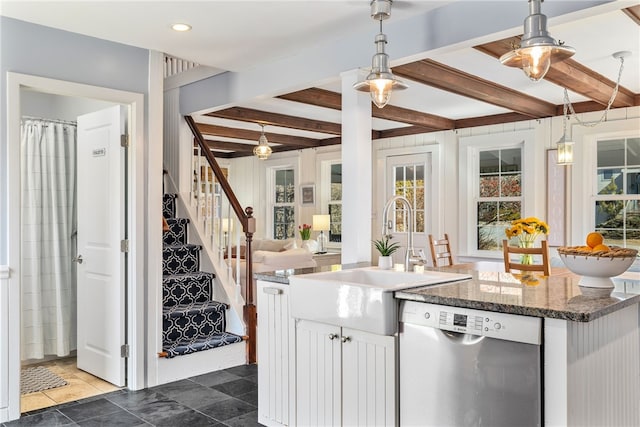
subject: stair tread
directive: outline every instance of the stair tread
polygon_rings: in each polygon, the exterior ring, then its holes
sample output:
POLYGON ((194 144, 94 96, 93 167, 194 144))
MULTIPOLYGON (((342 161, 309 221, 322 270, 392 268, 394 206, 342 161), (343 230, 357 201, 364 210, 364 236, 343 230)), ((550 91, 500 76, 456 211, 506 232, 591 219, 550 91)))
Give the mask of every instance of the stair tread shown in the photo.
POLYGON ((185 249, 189 249, 193 248, 196 249, 200 249, 203 247, 200 245, 188 243, 186 244, 169 245, 165 245, 164 244, 163 249, 170 249, 174 250, 185 249))
POLYGON ((197 271, 197 272, 166 275, 163 276, 163 281, 175 281, 186 282, 190 280, 194 280, 195 281, 202 278, 211 278, 211 279, 215 278, 215 275, 216 274, 202 271, 197 271))
POLYGON ((221 309, 225 311, 228 307, 227 304, 216 301, 208 301, 204 302, 195 302, 187 304, 179 304, 172 306, 167 306, 163 307, 163 317, 183 317, 210 312, 216 311, 221 309))
POLYGON ((242 337, 233 333, 225 332, 217 332, 208 337, 200 337, 185 341, 180 341, 163 348, 163 351, 167 353, 167 358, 171 358, 177 356, 184 355, 219 347, 235 343, 242 342, 242 337))

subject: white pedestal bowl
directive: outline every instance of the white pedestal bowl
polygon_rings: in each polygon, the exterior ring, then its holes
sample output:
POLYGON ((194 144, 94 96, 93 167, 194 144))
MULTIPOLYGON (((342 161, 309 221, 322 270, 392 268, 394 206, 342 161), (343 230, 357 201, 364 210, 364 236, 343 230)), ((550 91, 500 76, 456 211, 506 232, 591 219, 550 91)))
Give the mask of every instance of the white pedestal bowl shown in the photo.
POLYGON ((637 251, 633 249, 616 249, 610 253, 604 252, 583 252, 579 253, 573 248, 558 248, 558 252, 560 257, 568 269, 574 273, 582 276, 579 283, 584 295, 608 296, 614 288, 614 284, 611 278, 619 275, 626 271, 634 262, 637 255, 637 251))

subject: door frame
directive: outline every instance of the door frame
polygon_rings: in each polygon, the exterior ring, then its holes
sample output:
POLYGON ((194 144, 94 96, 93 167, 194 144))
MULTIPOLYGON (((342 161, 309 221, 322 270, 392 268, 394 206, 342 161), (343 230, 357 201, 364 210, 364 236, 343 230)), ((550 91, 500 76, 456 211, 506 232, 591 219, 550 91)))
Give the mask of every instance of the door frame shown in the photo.
POLYGON ((17 419, 20 415, 20 344, 21 318, 20 314, 21 298, 20 232, 21 228, 20 205, 20 151, 21 89, 25 88, 56 95, 91 98, 126 105, 129 111, 129 123, 127 131, 129 135, 129 160, 126 166, 128 173, 127 191, 130 202, 125 214, 129 225, 129 255, 127 259, 127 282, 126 306, 127 320, 126 333, 130 350, 126 371, 128 388, 135 390, 145 387, 145 348, 144 344, 145 306, 144 302, 145 202, 144 124, 145 104, 145 94, 112 89, 23 74, 7 72, 7 81, 8 185, 9 200, 8 217, 8 265, 12 267, 8 294, 8 333, 5 342, 0 341, 0 349, 8 353, 7 364, 0 364, 0 374, 8 380, 8 419, 17 419), (6 368, 8 372, 1 372, 6 368))

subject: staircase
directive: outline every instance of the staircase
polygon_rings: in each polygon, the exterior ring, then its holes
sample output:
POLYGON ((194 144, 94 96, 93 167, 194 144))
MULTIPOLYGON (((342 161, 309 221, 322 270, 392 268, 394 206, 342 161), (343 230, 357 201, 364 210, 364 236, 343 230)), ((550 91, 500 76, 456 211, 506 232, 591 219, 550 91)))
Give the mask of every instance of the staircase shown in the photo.
POLYGON ((224 346, 242 341, 242 337, 226 331, 226 317, 227 305, 213 300, 213 285, 214 273, 199 271, 201 246, 187 243, 187 230, 189 219, 176 217, 176 194, 165 194, 163 200, 163 214, 169 226, 169 231, 164 232, 163 243, 163 356, 169 358, 180 356, 224 346))

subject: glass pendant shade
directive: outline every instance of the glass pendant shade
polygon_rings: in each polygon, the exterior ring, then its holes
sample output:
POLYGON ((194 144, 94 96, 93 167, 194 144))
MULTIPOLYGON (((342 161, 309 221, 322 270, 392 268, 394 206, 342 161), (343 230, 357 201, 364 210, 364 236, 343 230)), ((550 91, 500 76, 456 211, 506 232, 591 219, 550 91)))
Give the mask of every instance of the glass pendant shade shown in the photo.
POLYGON ((522 68, 526 76, 533 81, 538 81, 544 77, 550 68, 551 62, 551 48, 547 46, 533 46, 535 47, 521 49, 522 64, 522 68))
POLYGON ((520 43, 520 47, 504 54, 500 58, 500 62, 504 65, 523 69, 525 75, 533 81, 538 81, 544 78, 552 63, 562 61, 570 57, 575 53, 575 49, 564 45, 550 36, 547 30, 547 19, 545 15, 540 13, 540 8, 541 0, 529 0, 530 13, 526 18, 524 22, 524 33, 520 43))
POLYGON ((573 163, 573 151, 574 141, 566 140, 563 136, 563 139, 559 141, 557 145, 558 150, 557 165, 569 165, 573 163))
POLYGON ((272 153, 272 149, 268 146, 268 141, 264 132, 264 126, 262 126, 262 132, 257 145, 253 150, 253 154, 257 156, 260 160, 264 160, 268 158, 272 153))

